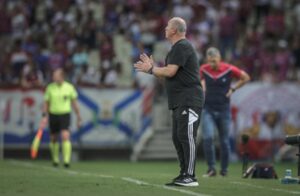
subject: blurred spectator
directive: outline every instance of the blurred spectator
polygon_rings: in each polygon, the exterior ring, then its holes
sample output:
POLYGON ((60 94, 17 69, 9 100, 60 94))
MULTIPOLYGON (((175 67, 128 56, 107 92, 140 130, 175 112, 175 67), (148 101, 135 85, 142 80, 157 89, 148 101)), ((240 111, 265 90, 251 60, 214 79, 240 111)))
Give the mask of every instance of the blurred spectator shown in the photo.
POLYGON ((259 22, 260 24, 262 18, 268 15, 270 8, 270 0, 255 0, 255 26, 259 25, 259 22))
POLYGON ((49 55, 49 51, 48 51, 40 46, 38 46, 37 50, 34 56, 33 55, 33 59, 35 63, 36 64, 38 69, 42 72, 43 76, 43 78, 47 79, 49 81, 51 76, 50 75, 48 72, 49 68, 48 65, 49 55))
POLYGON ((141 33, 141 41, 143 45, 145 50, 144 52, 151 53, 152 53, 154 45, 156 41, 156 37, 154 33, 154 32, 157 28, 158 22, 157 24, 155 16, 153 13, 149 12, 146 16, 144 21, 143 19, 140 24, 142 32, 141 33))
POLYGON ((278 67, 279 71, 278 76, 277 76, 279 81, 284 81, 287 79, 288 69, 290 66, 292 62, 292 57, 291 53, 288 49, 288 45, 287 41, 284 40, 280 40, 278 43, 278 48, 275 54, 275 65, 278 67))
POLYGON ((293 17, 292 17, 294 20, 294 24, 296 24, 292 27, 296 28, 296 33, 298 33, 299 35, 300 29, 300 5, 299 1, 295 0, 294 1, 294 3, 292 9, 293 7, 293 17))
POLYGON ((250 157, 253 159, 267 159, 274 158, 276 153, 284 144, 283 140, 287 134, 296 134, 300 131, 298 129, 290 124, 285 122, 278 111, 268 111, 263 114, 261 121, 256 123, 253 127, 248 128, 243 131, 243 134, 246 134, 250 136, 250 140, 247 147, 249 151, 250 157))
POLYGON ((240 1, 240 7, 238 9, 238 15, 240 28, 238 29, 242 31, 240 32, 245 32, 247 26, 248 20, 249 17, 250 19, 252 9, 253 7, 253 0, 242 0, 244 1, 240 1))
POLYGON ((83 44, 79 44, 76 49, 75 53, 73 54, 71 58, 72 58, 71 61, 73 65, 74 77, 73 81, 76 81, 76 78, 81 74, 79 73, 83 70, 82 68, 85 64, 87 67, 88 58, 88 54, 83 44))
POLYGON ((179 0, 177 4, 176 3, 173 9, 173 16, 175 16, 182 17, 188 24, 193 17, 194 15, 193 9, 192 9, 188 0, 179 0))
MULTIPOLYGON (((87 71, 91 65, 95 71, 99 65, 108 60, 110 64, 121 61, 122 66, 121 83, 130 88, 135 80, 131 65, 142 52, 150 52, 155 54, 166 51, 160 49, 170 47, 161 40, 164 36, 164 27, 167 19, 173 16, 181 16, 190 24, 187 35, 196 49, 200 62, 205 61, 202 55, 208 46, 214 45, 219 46, 226 60, 230 62, 234 61, 239 62, 241 66, 245 67, 254 80, 266 79, 271 81, 278 76, 280 81, 295 79, 300 80, 296 70, 300 73, 299 58, 299 47, 300 1, 268 0, 201 0, 197 1, 183 0, 164 0, 142 1, 133 0, 125 1, 67 0, 62 2, 54 0, 41 1, 35 0, 18 1, 0 0, 0 44, 5 47, 0 48, 2 79, 10 83, 15 83, 20 80, 20 73, 30 53, 38 69, 42 72, 46 82, 48 82, 51 70, 62 66, 67 72, 67 77, 74 79, 76 74, 81 74, 83 70, 81 66, 87 64, 87 71), (281 39, 287 41, 284 47, 278 43, 281 39), (85 45, 84 52, 79 52, 80 48, 85 45), (8 57, 2 57, 8 53, 8 57)), ((115 75, 113 68, 110 75, 115 75)), ((164 56, 162 53, 157 56, 164 56)))
POLYGON ((278 36, 283 35, 284 29, 285 31, 284 15, 282 10, 277 10, 273 9, 269 15, 265 17, 265 24, 264 24, 266 36, 269 38, 278 38, 278 36))
POLYGON ((28 62, 24 67, 22 71, 21 79, 20 82, 22 87, 27 88, 42 87, 44 81, 42 72, 38 69, 38 67, 30 57, 28 60, 28 62))
POLYGON ((2 1, 0 1, 0 36, 6 35, 11 32, 11 17, 7 9, 6 3, 2 1))
POLYGON ((32 34, 28 32, 26 36, 25 37, 25 41, 23 41, 22 48, 27 54, 34 55, 36 54, 38 47, 38 43, 33 40, 33 38, 32 34))
POLYGON ((258 66, 258 70, 259 74, 260 75, 262 80, 269 81, 273 81, 273 74, 270 73, 273 71, 274 71, 275 65, 274 59, 275 55, 274 53, 275 53, 274 49, 270 43, 265 43, 265 44, 264 48, 260 51, 258 58, 259 62, 257 66, 258 66), (269 78, 270 77, 272 78, 269 78))
POLYGON ((194 13, 198 15, 192 20, 191 31, 191 32, 188 37, 191 42, 194 46, 199 56, 201 62, 202 59, 202 51, 206 48, 209 43, 211 43, 211 34, 213 27, 212 21, 210 21, 206 14, 206 7, 201 6, 203 5, 198 5, 196 9, 200 11, 201 12, 196 12, 194 13))
POLYGON ((225 7, 224 14, 225 15, 221 16, 219 23, 220 33, 219 31, 220 41, 220 45, 221 55, 224 56, 228 57, 227 53, 228 51, 232 53, 230 54, 233 54, 235 47, 235 46, 237 39, 238 34, 237 23, 238 22, 237 17, 237 13, 232 8, 228 6, 229 7, 225 7))
POLYGON ((105 87, 116 87, 118 78, 118 74, 116 70, 113 66, 110 61, 106 60, 105 60, 102 65, 101 68, 101 85, 105 87))
POLYGON ((116 68, 111 67, 107 69, 106 72, 103 84, 104 84, 105 87, 116 87, 117 85, 118 74, 116 70, 114 69, 116 68))
POLYGON ((107 60, 111 61, 112 60, 114 56, 114 52, 112 42, 110 37, 108 36, 104 36, 102 40, 102 43, 100 45, 100 56, 102 61, 107 60))
POLYGON ((85 64, 81 67, 82 71, 78 77, 78 81, 77 79, 76 84, 84 86, 96 87, 99 86, 100 82, 100 74, 98 70, 94 70, 96 69, 94 67, 90 67, 86 64, 85 64))
POLYGON ((260 65, 258 61, 259 55, 261 51, 261 44, 262 36, 255 27, 251 32, 247 33, 247 34, 245 38, 245 43, 243 46, 242 45, 240 58, 241 64, 245 69, 248 74, 252 76, 252 80, 256 80, 259 79, 260 73, 260 65))
POLYGON ((12 67, 14 82, 17 82, 19 79, 24 66, 27 62, 28 60, 28 56, 26 52, 21 48, 21 44, 22 44, 21 40, 16 40, 15 43, 13 51, 11 53, 10 59, 10 63, 12 67))
POLYGON ((14 39, 22 39, 22 38, 25 33, 28 26, 28 22, 26 17, 24 8, 22 5, 22 3, 18 2, 20 3, 16 3, 13 9, 11 22, 12 30, 12 35, 14 39))
POLYGON ((64 68, 65 64, 67 60, 67 57, 64 50, 64 46, 63 43, 59 42, 58 42, 54 45, 54 49, 52 53, 50 54, 49 59, 49 68, 51 72, 58 68, 64 68))
POLYGON ((86 23, 85 23, 82 28, 82 32, 81 41, 87 45, 89 49, 93 49, 95 48, 97 44, 96 40, 97 30, 97 23, 94 18, 94 13, 89 11, 88 16, 86 23))

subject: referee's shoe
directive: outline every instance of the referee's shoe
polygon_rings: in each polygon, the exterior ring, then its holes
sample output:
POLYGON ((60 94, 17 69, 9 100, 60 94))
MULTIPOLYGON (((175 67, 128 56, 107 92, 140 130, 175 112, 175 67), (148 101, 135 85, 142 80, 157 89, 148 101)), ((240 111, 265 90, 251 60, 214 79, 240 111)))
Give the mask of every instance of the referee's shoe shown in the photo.
POLYGON ((196 178, 190 175, 186 175, 182 176, 182 177, 175 180, 174 183, 176 185, 181 186, 192 187, 199 186, 199 184, 196 178))

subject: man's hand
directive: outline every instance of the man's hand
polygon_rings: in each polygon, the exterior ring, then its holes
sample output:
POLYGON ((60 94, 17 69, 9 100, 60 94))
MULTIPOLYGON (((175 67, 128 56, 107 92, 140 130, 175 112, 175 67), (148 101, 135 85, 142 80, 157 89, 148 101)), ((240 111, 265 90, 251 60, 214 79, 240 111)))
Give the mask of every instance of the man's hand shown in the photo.
POLYGON ((227 97, 229 98, 233 93, 235 90, 231 88, 230 88, 227 93, 226 96, 227 97))
POLYGON ((48 123, 48 118, 49 117, 46 116, 42 117, 42 118, 40 122, 40 128, 42 128, 42 129, 46 127, 48 123))
POLYGON ((145 72, 145 73, 149 73, 149 72, 153 66, 154 61, 153 60, 152 56, 148 57, 147 55, 143 53, 143 54, 140 55, 140 61, 139 61, 134 64, 134 68, 138 71, 145 72))

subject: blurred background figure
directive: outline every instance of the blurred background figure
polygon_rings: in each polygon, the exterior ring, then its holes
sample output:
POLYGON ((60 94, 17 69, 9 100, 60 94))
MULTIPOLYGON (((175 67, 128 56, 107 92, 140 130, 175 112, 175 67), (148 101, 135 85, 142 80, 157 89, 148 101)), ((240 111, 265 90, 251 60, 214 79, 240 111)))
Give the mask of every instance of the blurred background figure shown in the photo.
POLYGON ((278 111, 274 111, 270 110, 265 112, 262 116, 262 119, 256 123, 251 127, 246 129, 241 132, 250 136, 250 140, 248 144, 249 155, 251 159, 268 160, 275 160, 276 157, 280 156, 281 159, 286 159, 285 157, 289 155, 284 144, 284 140, 286 135, 293 135, 299 133, 299 129, 288 122, 284 122, 281 115, 278 111), (285 153, 282 152, 281 148, 285 148, 285 153))
POLYGON ((29 88, 43 87, 44 80, 43 76, 42 71, 38 69, 38 67, 32 59, 33 58, 29 58, 27 64, 25 64, 23 69, 22 70, 21 78, 20 82, 22 87, 29 88))
POLYGON ((233 65, 223 62, 222 60, 220 51, 216 48, 210 47, 206 52, 207 63, 200 66, 201 83, 203 87, 205 96, 205 100, 202 118, 203 121, 202 126, 203 148, 208 168, 207 172, 203 177, 212 177, 217 175, 216 168, 216 155, 214 142, 215 128, 218 132, 218 136, 220 145, 221 156, 220 154, 221 165, 220 176, 226 176, 228 172, 228 168, 230 152, 230 142, 229 138, 231 117, 230 106, 230 98, 234 92, 250 81, 249 74, 233 65), (238 81, 232 85, 233 79, 238 81))

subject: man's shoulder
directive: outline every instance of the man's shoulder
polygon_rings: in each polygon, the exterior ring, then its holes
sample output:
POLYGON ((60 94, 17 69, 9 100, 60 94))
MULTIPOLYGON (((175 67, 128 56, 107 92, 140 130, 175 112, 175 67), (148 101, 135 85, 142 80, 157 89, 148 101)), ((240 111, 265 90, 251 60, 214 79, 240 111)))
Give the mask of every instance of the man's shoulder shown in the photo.
POLYGON ((63 81, 65 82, 63 84, 65 88, 74 88, 74 85, 71 83, 67 81, 63 81))
POLYGON ((226 62, 220 62, 220 67, 224 69, 231 69, 232 67, 236 67, 236 66, 226 62))
POLYGON ((191 43, 186 39, 181 39, 183 40, 179 40, 174 46, 176 49, 176 47, 183 48, 192 47, 191 43))
POLYGON ((67 86, 73 86, 73 84, 69 83, 71 82, 65 81, 62 83, 67 86))
POLYGON ((46 87, 46 89, 51 89, 55 86, 55 82, 50 82, 46 87))

